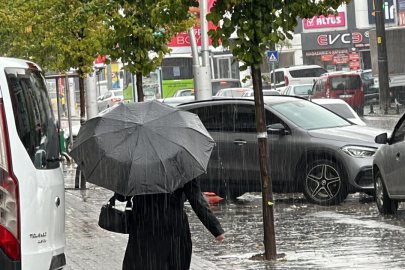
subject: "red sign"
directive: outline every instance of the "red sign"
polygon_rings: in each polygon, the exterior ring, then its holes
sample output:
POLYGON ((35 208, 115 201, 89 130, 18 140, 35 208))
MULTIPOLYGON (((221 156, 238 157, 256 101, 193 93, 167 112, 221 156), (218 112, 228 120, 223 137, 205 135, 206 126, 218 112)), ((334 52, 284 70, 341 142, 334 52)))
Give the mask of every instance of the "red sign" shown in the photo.
POLYGON ((350 44, 351 42, 354 44, 361 43, 363 39, 363 37, 361 33, 355 33, 349 34, 351 33, 347 33, 345 34, 336 34, 338 35, 330 34, 326 35, 328 34, 319 35, 318 38, 318 44, 322 46, 325 46, 332 45, 338 41, 338 40, 345 44, 350 44))
POLYGON ((333 64, 347 64, 349 61, 349 55, 345 53, 341 53, 333 55, 333 64))
POLYGON ((345 26, 345 13, 343 12, 339 12, 338 16, 330 15, 326 17, 322 15, 319 17, 316 16, 311 19, 305 19, 303 20, 304 28, 307 29, 319 28, 334 27, 338 27, 345 26))
POLYGON ((325 61, 323 62, 329 61, 333 61, 333 55, 322 55, 321 57, 321 61, 325 61))
MULTIPOLYGON (((187 30, 186 32, 182 32, 177 34, 177 36, 174 36, 169 44, 169 47, 190 47, 190 41, 189 36, 187 30)), ((193 26, 197 44, 197 46, 201 46, 201 24, 199 23, 193 26)), ((198 7, 190 7, 190 12, 194 14, 199 22, 200 20, 200 8, 198 7)), ((213 6, 213 5, 216 0, 208 0, 208 11, 210 11, 213 6)), ((212 29, 216 29, 216 27, 212 22, 208 22, 208 31, 212 29)), ((212 41, 210 37, 209 38, 209 45, 212 45, 212 41)))
POLYGON ((353 53, 349 55, 349 60, 352 60, 350 61, 355 60, 360 60, 360 54, 358 53, 353 53))
POLYGON ((351 61, 349 65, 351 69, 359 69, 360 67, 360 62, 358 61, 351 61))
POLYGON ((95 64, 101 64, 105 62, 106 58, 106 56, 101 57, 100 54, 95 61, 95 64))

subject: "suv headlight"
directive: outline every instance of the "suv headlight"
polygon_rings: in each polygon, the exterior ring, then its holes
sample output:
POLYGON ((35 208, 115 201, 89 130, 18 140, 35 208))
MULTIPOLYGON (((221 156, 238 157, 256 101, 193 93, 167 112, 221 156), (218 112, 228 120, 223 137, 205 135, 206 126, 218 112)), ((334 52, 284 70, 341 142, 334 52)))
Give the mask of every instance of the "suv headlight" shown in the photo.
POLYGON ((352 157, 360 158, 369 157, 373 157, 375 153, 377 150, 377 148, 370 147, 354 146, 346 146, 341 148, 341 150, 347 154, 352 157))

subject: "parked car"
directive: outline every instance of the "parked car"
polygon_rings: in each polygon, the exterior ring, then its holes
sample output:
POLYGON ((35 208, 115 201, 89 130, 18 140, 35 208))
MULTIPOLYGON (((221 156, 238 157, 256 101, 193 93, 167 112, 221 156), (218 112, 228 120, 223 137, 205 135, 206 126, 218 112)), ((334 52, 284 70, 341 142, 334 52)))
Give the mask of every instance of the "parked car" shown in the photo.
POLYGON ((25 60, 6 58, 0 58, 0 172, 0 268, 18 270, 41 269, 60 269, 66 264, 65 253, 65 196, 64 183, 60 161, 60 148, 56 122, 53 114, 51 102, 42 72, 36 64, 25 60))
MULTIPOLYGON (((372 169, 372 158, 378 146, 374 141, 375 135, 383 132, 379 129, 354 125, 332 112, 316 104, 302 98, 281 96, 264 97, 265 106, 266 124, 268 128, 268 161, 270 177, 273 181, 274 191, 279 192, 302 191, 310 202, 322 205, 328 205, 339 204, 345 199, 349 192, 373 190, 372 169)), ((198 178, 203 191, 211 191, 222 197, 228 196, 237 197, 246 192, 256 192, 261 191, 259 160, 255 119, 254 99, 222 99, 193 102, 177 106, 183 109, 197 114, 216 142, 208 167, 207 173, 198 178)))
POLYGON ((313 87, 312 94, 312 98, 337 98, 345 100, 357 113, 360 117, 364 115, 364 102, 363 97, 364 97, 362 81, 360 75, 353 73, 338 73, 334 74, 325 74, 319 78, 316 82, 313 87))
POLYGON ((181 89, 177 90, 173 96, 174 97, 189 96, 195 95, 194 94, 194 89, 181 89))
POLYGON ((405 183, 404 179, 405 171, 404 161, 405 155, 405 115, 403 115, 396 125, 391 135, 387 133, 383 133, 375 137, 375 142, 382 145, 376 153, 373 162, 373 171, 375 190, 375 195, 377 207, 381 214, 395 214, 398 207, 398 202, 405 201, 405 183))
POLYGON ((252 91, 252 89, 248 88, 226 88, 224 89, 220 89, 215 96, 220 97, 242 97, 246 91, 252 91))
MULTIPOLYGON (((303 65, 299 66, 293 66, 275 69, 275 81, 277 89, 281 87, 292 85, 313 84, 314 80, 318 79, 321 75, 327 72, 326 70, 321 67, 317 65, 303 65)), ((272 88, 274 86, 273 77, 273 71, 266 76, 266 74, 263 74, 266 79, 262 84, 266 87, 263 89, 268 89, 268 87, 272 88)))
POLYGON ((312 92, 312 90, 313 84, 305 84, 303 85, 293 85, 289 86, 283 91, 283 95, 297 96, 302 97, 308 99, 312 92))
POLYGON ((122 90, 109 90, 102 96, 97 99, 98 104, 98 108, 99 112, 100 112, 106 109, 122 102, 124 99, 122 90))
POLYGON ((78 134, 81 127, 80 123, 79 125, 73 125, 72 128, 72 137, 73 141, 71 143, 70 140, 70 132, 69 128, 66 128, 63 130, 64 132, 65 145, 66 145, 67 152, 70 152, 72 146, 78 134))
POLYGON ((239 79, 213 79, 212 82, 212 95, 215 96, 220 89, 231 88, 243 88, 239 79))
MULTIPOLYGON (((275 90, 263 90, 263 96, 267 96, 280 95, 280 92, 275 90)), ((250 90, 246 90, 243 95, 243 97, 252 97, 254 96, 254 92, 251 88, 250 90)))
POLYGON ((312 99, 311 101, 320 105, 348 120, 357 125, 361 125, 364 126, 366 125, 357 114, 350 106, 348 103, 343 100, 339 99, 312 99))

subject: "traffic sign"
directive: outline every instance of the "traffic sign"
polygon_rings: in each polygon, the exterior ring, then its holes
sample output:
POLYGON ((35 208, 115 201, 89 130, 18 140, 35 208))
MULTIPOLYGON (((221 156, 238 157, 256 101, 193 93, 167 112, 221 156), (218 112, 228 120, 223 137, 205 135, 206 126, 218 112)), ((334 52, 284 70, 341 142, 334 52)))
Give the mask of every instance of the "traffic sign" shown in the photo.
POLYGON ((267 51, 267 62, 270 63, 274 63, 279 62, 278 51, 267 51))

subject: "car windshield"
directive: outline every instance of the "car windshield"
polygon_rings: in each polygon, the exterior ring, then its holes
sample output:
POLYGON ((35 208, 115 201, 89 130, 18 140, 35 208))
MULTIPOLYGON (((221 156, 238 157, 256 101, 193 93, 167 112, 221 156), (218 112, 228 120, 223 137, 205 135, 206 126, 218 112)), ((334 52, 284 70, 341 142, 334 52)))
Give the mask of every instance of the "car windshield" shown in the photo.
POLYGON ((349 108, 348 105, 342 104, 319 104, 322 106, 330 110, 343 117, 347 119, 353 118, 357 118, 349 108))
POLYGON ((330 80, 330 84, 331 90, 355 90, 360 89, 360 77, 356 75, 357 76, 353 76, 341 75, 343 76, 331 77, 330 80))
POLYGON ((318 105, 308 101, 301 100, 297 101, 292 101, 274 104, 270 106, 275 110, 280 113, 295 124, 300 127, 306 130, 320 129, 327 128, 350 126, 351 124, 347 121, 341 117, 333 113, 318 105))
POLYGON ((366 80, 373 80, 372 72, 366 72, 361 75, 363 75, 363 79, 366 80))
POLYGON ((304 85, 300 86, 295 86, 294 89, 294 94, 299 95, 308 95, 308 91, 311 91, 312 89, 312 85, 304 85))
POLYGON ((121 90, 117 90, 119 91, 111 91, 113 92, 115 96, 123 96, 123 91, 121 90))

